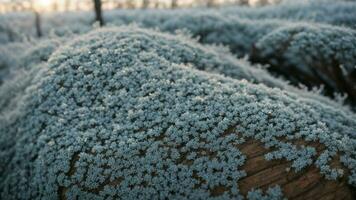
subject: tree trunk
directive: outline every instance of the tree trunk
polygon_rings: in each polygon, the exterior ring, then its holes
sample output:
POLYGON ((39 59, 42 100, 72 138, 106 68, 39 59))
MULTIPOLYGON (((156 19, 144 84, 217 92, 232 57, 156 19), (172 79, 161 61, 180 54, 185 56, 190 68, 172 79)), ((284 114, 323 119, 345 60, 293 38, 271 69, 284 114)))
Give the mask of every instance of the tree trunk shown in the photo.
POLYGON ((249 5, 249 0, 239 0, 238 3, 240 5, 249 5))
POLYGON ((143 0, 142 4, 142 8, 147 9, 149 6, 149 0, 143 0))
POLYGON ((66 0, 64 4, 65 8, 65 11, 69 11, 70 3, 70 1, 68 0, 66 0))
POLYGON ((40 37, 38 38, 42 37, 41 21, 41 18, 39 12, 35 11, 34 10, 35 16, 35 21, 36 33, 37 37, 40 37))
POLYGON ((94 8, 96 17, 95 21, 98 21, 101 27, 102 26, 104 25, 104 22, 102 14, 102 4, 101 0, 94 0, 94 8))
POLYGON ((125 5, 125 7, 129 9, 133 9, 137 7, 136 6, 135 2, 134 2, 131 0, 126 0, 125 5))
POLYGON ((171 3, 171 8, 174 9, 178 7, 178 0, 172 0, 171 3))
POLYGON ((215 6, 215 0, 208 0, 207 3, 207 7, 210 7, 208 8, 213 7, 215 6))

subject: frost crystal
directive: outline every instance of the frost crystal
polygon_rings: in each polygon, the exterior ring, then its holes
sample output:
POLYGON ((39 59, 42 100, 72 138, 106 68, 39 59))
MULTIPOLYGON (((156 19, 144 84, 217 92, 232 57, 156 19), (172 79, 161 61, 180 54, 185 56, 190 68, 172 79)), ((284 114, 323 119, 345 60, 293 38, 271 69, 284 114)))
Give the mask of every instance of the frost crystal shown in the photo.
MULTIPOLYGON (((334 169, 329 162, 339 154, 342 167, 349 170, 348 176, 351 184, 355 184, 355 116, 324 104, 281 89, 269 87, 198 70, 204 65, 189 57, 194 55, 195 50, 185 56, 185 50, 158 34, 155 39, 143 30, 125 27, 116 29, 102 29, 79 37, 50 54, 48 61, 37 67, 33 67, 34 73, 15 108, 18 112, 1 111, 0 125, 0 195, 5 199, 118 199, 242 199, 238 184, 247 174, 242 168, 247 158, 238 147, 246 140, 255 139, 271 149, 266 159, 285 159, 291 161, 291 169, 297 171, 311 165, 316 166, 326 178, 333 179, 345 175, 341 169, 334 169), (325 148, 320 150, 313 146, 316 142, 325 148), (302 140, 304 145, 296 144, 302 140)), ((263 194, 258 188, 248 193, 248 199, 282 199, 281 187, 272 187, 263 194)), ((210 62, 215 63, 214 59, 205 58, 210 62)), ((205 55, 198 52, 196 56, 205 55)))

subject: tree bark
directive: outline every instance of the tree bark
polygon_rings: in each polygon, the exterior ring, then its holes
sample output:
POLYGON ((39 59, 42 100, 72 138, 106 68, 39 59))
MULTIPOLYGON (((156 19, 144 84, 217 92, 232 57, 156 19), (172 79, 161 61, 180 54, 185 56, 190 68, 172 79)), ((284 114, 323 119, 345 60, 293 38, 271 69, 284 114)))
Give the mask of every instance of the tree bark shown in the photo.
POLYGON ((101 0, 94 0, 94 6, 95 14, 96 16, 95 21, 99 22, 100 26, 103 26, 105 24, 103 19, 102 12, 102 4, 101 0))
POLYGON ((35 16, 35 21, 36 33, 37 37, 40 37, 38 38, 42 37, 41 21, 41 18, 39 12, 35 11, 34 10, 35 16))

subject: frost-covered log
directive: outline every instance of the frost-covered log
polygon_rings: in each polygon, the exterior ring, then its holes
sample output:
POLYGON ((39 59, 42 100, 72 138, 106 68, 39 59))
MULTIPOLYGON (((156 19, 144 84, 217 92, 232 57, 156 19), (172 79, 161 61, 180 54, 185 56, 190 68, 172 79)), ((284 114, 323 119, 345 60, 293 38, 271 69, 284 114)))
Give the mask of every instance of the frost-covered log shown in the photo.
POLYGON ((20 70, 27 70, 35 65, 38 65, 42 63, 47 61, 49 57, 55 50, 59 45, 66 40, 62 38, 58 38, 56 39, 46 39, 38 41, 14 42, 0 46, 0 85, 8 79, 12 79, 16 74, 20 70))
MULTIPOLYGON (((142 31, 132 32, 125 27, 121 29, 103 29, 80 37, 60 48, 50 56, 49 60, 34 77, 16 108, 19 112, 1 112, 0 131, 0 196, 5 199, 96 199, 111 198, 134 199, 236 199, 245 196, 249 199, 281 199, 285 196, 291 199, 318 199, 335 198, 353 199, 352 187, 356 185, 355 157, 356 139, 354 133, 356 126, 355 115, 339 110, 324 109, 328 114, 322 112, 320 103, 307 100, 296 94, 197 70, 193 67, 171 61, 171 55, 150 44, 146 34, 142 31), (334 116, 337 120, 324 117, 329 114, 334 116)), ((161 40, 158 36, 155 40, 159 44, 161 40)), ((160 48, 166 48, 164 42, 160 48)))
POLYGON ((302 23, 292 23, 284 21, 268 20, 249 20, 237 18, 224 18, 219 15, 205 14, 178 15, 173 19, 166 19, 156 23, 154 22, 154 18, 145 18, 137 22, 142 26, 147 27, 156 26, 164 31, 173 32, 180 29, 187 29, 193 37, 198 37, 200 42, 211 44, 222 44, 230 48, 236 56, 241 57, 247 54, 251 56, 253 61, 259 63, 273 65, 268 69, 278 75, 282 75, 296 85, 303 84, 310 88, 317 87, 324 85, 328 96, 334 96, 334 93, 340 93, 348 95, 347 101, 355 106, 356 98, 355 64, 356 62, 356 31, 352 29, 326 25, 302 23))
POLYGON ((45 40, 35 43, 28 42, 24 43, 12 43, 0 47, 0 63, 4 67, 0 69, 0 113, 5 113, 4 117, 8 116, 8 113, 11 113, 22 112, 17 110, 17 106, 21 103, 24 97, 24 93, 27 88, 34 84, 35 78, 39 74, 39 71, 44 70, 43 66, 47 61, 52 53, 56 50, 59 45, 66 40, 61 39, 52 39, 48 40, 45 40))
POLYGON ((27 39, 25 38, 33 38, 37 37, 36 34, 36 28, 35 24, 34 15, 32 12, 21 13, 15 12, 17 13, 12 13, 1 15, 0 16, 0 45, 13 42, 21 42, 25 40, 27 39))
POLYGON ((186 32, 193 37, 199 39, 199 42, 209 44, 221 44, 229 47, 234 54, 239 57, 242 57, 249 53, 254 43, 259 39, 273 30, 287 24, 286 22, 279 20, 252 20, 236 17, 226 17, 217 12, 194 12, 188 10, 175 13, 158 13, 149 12, 140 14, 135 12, 112 13, 112 17, 108 17, 108 23, 120 26, 133 23, 146 28, 156 28, 162 31, 173 33, 182 30, 186 32))
POLYGON ((350 1, 320 0, 316 0, 310 1, 300 0, 298 1, 292 0, 287 1, 289 2, 285 1, 279 4, 271 5, 260 7, 230 7, 223 9, 221 13, 226 16, 236 16, 244 18, 253 19, 280 19, 292 21, 296 22, 300 21, 309 22, 314 22, 352 28, 356 28, 356 12, 353 11, 356 10, 356 5, 355 1, 350 1))
MULTIPOLYGON (((216 73, 240 80, 246 80, 253 83, 263 84, 273 88, 278 88, 295 93, 311 102, 318 102, 322 105, 321 108, 326 114, 325 110, 344 109, 339 102, 332 101, 314 92, 310 92, 293 87, 287 82, 276 78, 272 76, 264 69, 259 66, 253 66, 243 59, 237 59, 230 53, 226 49, 216 46, 201 45, 196 41, 189 38, 183 35, 171 35, 151 30, 147 30, 135 27, 126 27, 126 29, 114 29, 116 37, 128 37, 135 44, 150 49, 171 62, 177 64, 182 64, 187 65, 196 69, 212 73, 216 73), (134 40, 139 38, 139 41, 134 40)), ((28 49, 21 54, 16 53, 17 63, 16 65, 13 63, 8 71, 12 70, 14 75, 18 69, 22 73, 30 73, 29 69, 42 65, 42 63, 47 61, 49 57, 61 43, 65 43, 65 38, 58 39, 44 40, 36 44, 30 43, 33 47, 28 49)), ((18 92, 20 88, 15 89, 11 87, 7 91, 14 91, 18 92)), ((8 51, 9 56, 13 54, 17 51, 8 51)), ((24 82, 20 76, 19 80, 11 80, 13 81, 24 82)), ((6 97, 1 100, 7 102, 6 97)), ((327 117, 335 117, 331 115, 327 117)))
POLYGON ((29 43, 15 42, 13 43, 5 44, 1 46, 0 47, 0 85, 7 79, 11 78, 11 71, 16 70, 18 67, 20 61, 19 58, 23 53, 24 49, 30 48, 29 43))
POLYGON ((331 96, 335 93, 339 93, 348 95, 348 100, 355 105, 356 101, 356 31, 349 29, 330 26, 319 26, 302 24, 279 28, 261 38, 255 45, 251 55, 251 60, 258 63, 266 63, 272 66, 269 69, 269 70, 285 77, 289 80, 296 84, 301 83, 311 87, 321 85, 325 86, 324 88, 327 95, 331 96))
MULTIPOLYGON (((203 14, 196 14, 194 15, 182 15, 170 20, 168 19, 159 23, 158 27, 162 30, 172 32, 181 29, 187 29, 193 37, 198 37, 200 42, 210 44, 222 44, 230 48, 233 53, 239 57, 247 54, 251 56, 253 62, 264 64, 273 65, 268 69, 278 75, 282 75, 296 85, 302 84, 308 86, 309 88, 325 86, 325 94, 333 97, 335 93, 339 93, 348 95, 347 101, 355 106, 356 98, 356 82, 355 78, 356 48, 356 31, 352 29, 338 27, 318 24, 289 23, 284 21, 254 21, 236 18, 223 18, 219 15, 203 14)), ((140 20, 141 26, 148 27, 153 26, 151 17, 140 20)))

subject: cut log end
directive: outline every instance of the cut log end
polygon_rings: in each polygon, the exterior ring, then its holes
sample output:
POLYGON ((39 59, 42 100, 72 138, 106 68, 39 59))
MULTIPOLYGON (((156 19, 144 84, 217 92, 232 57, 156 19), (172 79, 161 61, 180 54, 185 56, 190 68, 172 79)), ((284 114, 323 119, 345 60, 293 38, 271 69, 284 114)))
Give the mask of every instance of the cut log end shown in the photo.
MULTIPOLYGON (((241 150, 246 156, 246 162, 243 168, 246 172, 247 176, 239 181, 239 189, 243 195, 247 195, 248 191, 254 188, 258 188, 264 191, 271 187, 278 185, 280 186, 285 197, 289 199, 299 199, 303 200, 310 199, 314 200, 319 199, 344 199, 351 200, 356 198, 353 188, 347 184, 347 178, 343 178, 335 181, 327 180, 323 177, 315 166, 311 166, 299 172, 296 172, 290 169, 291 162, 284 160, 276 160, 268 161, 263 157, 269 150, 265 148, 263 144, 259 141, 251 139, 246 143, 241 146, 241 150)), ((339 164, 332 163, 332 165, 337 165, 339 164)))

